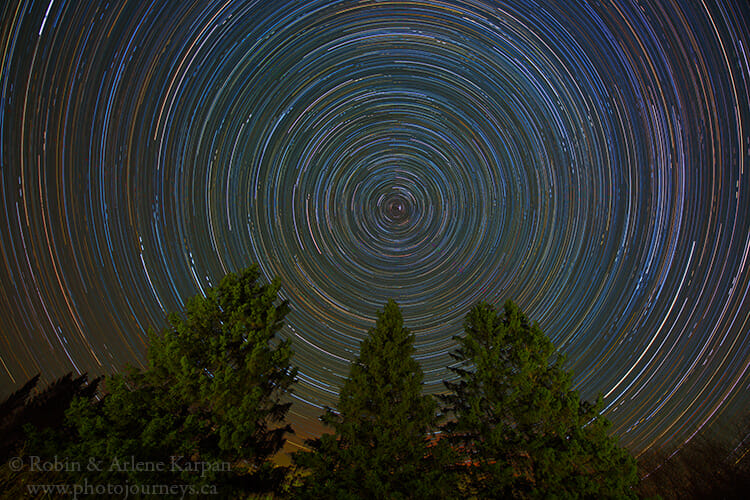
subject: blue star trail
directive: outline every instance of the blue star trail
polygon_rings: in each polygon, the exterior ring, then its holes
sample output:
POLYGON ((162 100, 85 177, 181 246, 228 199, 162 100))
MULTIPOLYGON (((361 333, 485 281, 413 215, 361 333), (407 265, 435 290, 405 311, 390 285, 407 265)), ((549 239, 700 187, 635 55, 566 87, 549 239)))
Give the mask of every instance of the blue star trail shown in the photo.
POLYGON ((492 2, 472 1, 63 2, 4 2, 0 39, 0 319, 0 386, 6 395, 39 371, 49 381, 66 372, 109 373, 145 361, 147 329, 161 329, 165 315, 232 272, 257 262, 267 280, 278 277, 292 309, 282 335, 293 340, 299 375, 292 412, 298 440, 319 430, 320 407, 335 405, 338 390, 378 309, 391 297, 400 303, 431 393, 439 393, 465 313, 476 301, 516 301, 566 355, 583 397, 604 396, 605 411, 624 445, 639 453, 653 447, 676 447, 720 418, 747 410, 750 379, 750 7, 742 1, 492 2))

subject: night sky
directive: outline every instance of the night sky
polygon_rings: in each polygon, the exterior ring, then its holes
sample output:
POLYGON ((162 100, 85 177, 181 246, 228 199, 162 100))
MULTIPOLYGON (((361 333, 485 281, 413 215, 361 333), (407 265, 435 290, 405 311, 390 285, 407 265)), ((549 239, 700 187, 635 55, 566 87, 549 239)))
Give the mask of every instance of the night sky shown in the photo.
POLYGON ((391 297, 401 304, 407 326, 413 329, 428 392, 439 392, 466 311, 478 301, 515 300, 565 354, 584 398, 604 394, 605 410, 623 444, 638 453, 652 447, 675 447, 720 418, 747 412, 750 398, 750 5, 744 1, 578 2, 401 1, 111 2, 3 1, 0 48, 0 395, 5 396, 39 371, 47 382, 67 372, 109 373, 145 360, 147 329, 164 327, 164 316, 229 273, 256 262, 267 280, 278 276, 292 309, 282 336, 292 339, 300 374, 291 415, 297 441, 318 430, 322 405, 331 406, 377 310, 391 297))

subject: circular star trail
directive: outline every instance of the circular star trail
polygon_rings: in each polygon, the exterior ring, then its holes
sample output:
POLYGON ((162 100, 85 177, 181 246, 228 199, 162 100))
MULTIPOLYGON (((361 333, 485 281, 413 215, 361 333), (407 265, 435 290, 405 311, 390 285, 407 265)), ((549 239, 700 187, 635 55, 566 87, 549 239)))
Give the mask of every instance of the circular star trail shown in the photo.
POLYGON ((324 405, 334 405, 349 363, 387 298, 397 299, 414 333, 428 392, 439 392, 464 315, 475 302, 515 300, 567 355, 578 388, 587 399, 603 393, 606 411, 623 443, 639 453, 653 446, 676 447, 718 418, 747 410, 750 378, 750 76, 750 8, 742 2, 493 2, 449 0, 332 2, 67 2, 48 0, 4 3, 0 41, 0 220, 2 345, 0 375, 5 394, 40 370, 48 380, 70 370, 107 373, 144 360, 146 329, 162 327, 164 316, 229 273, 257 261, 266 279, 279 278, 293 310, 282 335, 292 339, 300 372, 293 409, 297 437, 320 431, 316 419, 324 405))

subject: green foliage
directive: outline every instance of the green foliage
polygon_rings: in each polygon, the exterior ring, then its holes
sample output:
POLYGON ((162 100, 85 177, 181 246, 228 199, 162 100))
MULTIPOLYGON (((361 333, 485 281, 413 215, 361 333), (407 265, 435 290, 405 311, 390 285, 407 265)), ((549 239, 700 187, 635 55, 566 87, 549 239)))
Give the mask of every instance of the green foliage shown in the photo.
MULTIPOLYGON (((296 475, 290 478, 285 468, 274 466, 269 459, 280 450, 291 427, 284 422, 291 404, 285 399, 296 376, 289 342, 277 338, 289 306, 278 302, 278 283, 260 284, 256 266, 224 278, 218 286, 188 301, 183 315, 173 314, 161 335, 151 333, 147 370, 130 369, 105 379, 103 396, 97 394, 97 380, 88 385, 85 378, 65 377, 33 399, 28 398, 38 379, 33 379, 0 405, 0 429, 7 444, 0 448, 6 459, 12 454, 82 465, 82 470, 37 470, 0 465, 0 490, 17 497, 30 484, 69 484, 85 478, 93 484, 214 486, 210 493, 233 498, 261 493, 316 498, 628 498, 637 479, 634 460, 609 434, 610 424, 600 415, 601 401, 591 405, 570 388, 572 375, 548 338, 510 301, 501 312, 482 302, 469 312, 454 355, 456 379, 445 383, 448 390, 439 409, 434 398, 423 394, 423 372, 414 357, 414 335, 405 327, 399 306, 389 300, 366 338, 339 395, 338 407, 320 418, 334 432, 308 442, 313 450, 295 454, 296 475), (440 414, 449 421, 440 429, 440 414)), ((737 485, 747 477, 735 474, 737 485)))
POLYGON ((276 306, 278 283, 263 285, 257 284, 258 270, 254 267, 237 274, 228 274, 215 289, 209 289, 205 297, 198 295, 187 303, 185 317, 170 315, 170 325, 160 337, 152 335, 149 356, 150 369, 147 378, 151 385, 161 384, 167 397, 189 411, 184 423, 194 432, 195 451, 211 450, 222 456, 246 458, 258 465, 282 447, 285 433, 292 431, 289 426, 269 427, 284 420, 290 404, 281 402, 297 374, 290 364, 292 353, 289 341, 279 341, 276 336, 289 309, 286 301, 276 306))
POLYGON ((97 387, 102 378, 97 378, 90 382, 86 374, 73 378, 73 373, 68 373, 52 383, 35 395, 30 395, 38 383, 40 375, 36 375, 21 388, 9 396, 0 406, 0 461, 4 462, 13 456, 17 456, 27 436, 24 428, 53 430, 61 428, 65 412, 75 398, 80 398, 87 401, 93 401, 97 393, 97 387))
POLYGON ((89 381, 86 374, 74 378, 72 373, 68 373, 32 396, 32 392, 37 386, 40 376, 36 375, 17 391, 9 396, 0 406, 0 479, 0 498, 27 498, 31 496, 50 498, 49 494, 32 495, 28 489, 30 485, 64 485, 68 477, 65 473, 31 466, 30 449, 41 450, 45 449, 52 450, 51 456, 62 448, 61 443, 67 430, 64 425, 65 413, 72 403, 77 401, 91 403, 96 402, 97 388, 100 378, 89 381))
POLYGON ((443 469, 451 452, 444 445, 431 443, 429 438, 437 423, 437 405, 433 398, 422 394, 423 373, 413 354, 414 335, 404 327, 401 312, 392 299, 378 315, 376 324, 362 344, 359 357, 353 362, 349 376, 341 390, 337 413, 329 408, 321 420, 336 431, 310 443, 314 451, 295 454, 295 462, 310 472, 304 479, 304 487, 300 493, 302 497, 325 498, 433 498, 442 496, 451 489, 443 469))
POLYGON ((288 341, 280 341, 276 336, 289 309, 285 301, 277 305, 278 284, 259 284, 257 266, 238 273, 226 276, 217 287, 188 300, 184 315, 172 314, 162 335, 150 334, 149 365, 145 371, 133 369, 105 380, 106 396, 96 405, 82 399, 75 399, 66 414, 71 438, 64 440, 62 448, 50 449, 50 440, 40 435, 33 443, 46 454, 63 454, 71 460, 86 463, 93 457, 101 461, 101 470, 92 475, 98 480, 126 479, 132 484, 167 483, 222 484, 226 491, 263 489, 271 476, 278 476, 267 460, 281 448, 291 427, 283 422, 291 404, 283 400, 296 376, 296 370, 289 366, 292 352, 288 341), (149 464, 163 464, 163 470, 152 470, 149 464))
POLYGON ((462 472, 471 494, 483 498, 626 498, 631 496, 630 488, 637 480, 634 460, 608 433, 610 423, 600 415, 601 399, 594 405, 581 401, 577 392, 571 389, 571 373, 563 369, 564 360, 536 324, 531 324, 514 303, 508 301, 501 315, 488 303, 479 303, 467 314, 464 336, 458 337, 459 347, 453 356, 457 362, 451 369, 459 376, 456 381, 445 382, 449 392, 443 399, 445 410, 452 418, 445 428, 455 448, 462 453, 462 472))

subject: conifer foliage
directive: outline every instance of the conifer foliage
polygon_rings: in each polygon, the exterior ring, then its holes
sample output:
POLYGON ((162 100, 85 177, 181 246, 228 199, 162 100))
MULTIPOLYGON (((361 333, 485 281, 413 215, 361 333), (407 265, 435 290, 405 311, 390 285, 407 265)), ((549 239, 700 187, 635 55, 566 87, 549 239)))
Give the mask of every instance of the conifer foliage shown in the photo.
POLYGON ((297 372, 290 364, 292 353, 289 342, 277 338, 289 305, 278 300, 279 283, 261 284, 257 265, 236 273, 230 273, 216 286, 188 300, 184 313, 169 315, 169 325, 159 334, 151 333, 147 369, 131 369, 107 378, 104 384, 105 394, 98 403, 80 398, 74 399, 66 413, 66 432, 57 436, 36 434, 31 441, 35 454, 43 456, 66 456, 79 463, 88 463, 91 458, 109 466, 93 470, 91 480, 128 482, 132 484, 174 484, 192 483, 218 485, 220 494, 233 496, 237 490, 261 491, 277 487, 284 471, 274 467, 268 459, 280 450, 291 427, 285 420, 290 404, 286 398, 297 372), (168 464, 160 470, 119 466, 127 463, 168 464))
POLYGON ((246 458, 254 465, 262 464, 282 447, 285 433, 291 432, 291 426, 283 423, 291 403, 285 399, 296 376, 296 370, 290 364, 292 353, 290 342, 277 337, 289 308, 287 302, 278 302, 279 283, 264 284, 259 282, 259 272, 257 266, 227 275, 218 286, 188 301, 184 317, 175 313, 169 317, 170 326, 160 335, 152 335, 149 362, 152 379, 168 390, 167 397, 186 408, 197 429, 204 429, 205 435, 196 435, 195 450, 229 458, 246 458))
POLYGON ((320 420, 333 431, 309 442, 310 450, 294 454, 298 475, 290 479, 287 468, 271 462, 291 428, 287 420, 291 387, 296 377, 290 343, 278 337, 288 305, 278 299, 279 283, 260 284, 257 266, 225 277, 219 285, 188 301, 183 313, 171 315, 161 335, 151 333, 147 369, 131 369, 88 384, 86 377, 66 376, 35 397, 29 397, 39 378, 34 378, 0 405, 0 463, 14 454, 51 461, 60 456, 71 463, 90 464, 92 459, 106 465, 96 469, 49 471, 0 464, 0 490, 13 497, 26 494, 26 485, 72 483, 189 486, 218 498, 236 498, 261 493, 315 499, 562 498, 630 498, 637 479, 634 458, 609 433, 610 423, 600 415, 601 399, 592 405, 571 388, 572 373, 563 368, 565 361, 542 331, 509 300, 500 313, 491 304, 479 303, 467 315, 451 369, 457 377, 445 383, 447 391, 439 400, 424 393, 423 373, 415 357, 414 334, 405 327, 400 308, 391 299, 378 314, 341 389, 336 410, 328 409, 320 420), (168 468, 143 468, 134 464, 169 464, 168 468))
POLYGON ((86 374, 76 377, 71 372, 58 379, 37 394, 32 396, 32 391, 36 388, 40 377, 39 373, 31 379, 20 389, 8 397, 0 406, 0 462, 5 461, 13 455, 20 453, 18 447, 22 445, 26 436, 22 428, 29 426, 38 429, 57 429, 62 426, 64 415, 72 400, 79 399, 88 402, 94 402, 101 376, 89 382, 86 374))
POLYGON ((462 473, 467 494, 481 498, 629 498, 630 488, 637 480, 635 462, 626 450, 618 446, 616 438, 608 436, 609 422, 599 414, 601 399, 595 405, 581 400, 571 386, 572 373, 563 369, 564 357, 556 352, 551 342, 542 332, 536 323, 532 324, 513 302, 507 301, 501 314, 488 303, 479 303, 467 315, 464 335, 457 338, 459 346, 454 355, 456 362, 451 369, 458 375, 458 379, 445 383, 450 392, 443 398, 445 410, 453 419, 445 426, 455 448, 462 451, 462 473))
POLYGON ((442 446, 431 445, 430 434, 436 428, 437 406, 435 399, 423 393, 423 372, 414 357, 414 335, 403 326, 402 314, 397 304, 391 300, 378 315, 376 324, 362 344, 359 357, 353 362, 349 376, 341 390, 337 411, 330 410, 320 419, 334 430, 334 434, 325 434, 318 440, 310 441, 313 451, 295 454, 295 462, 309 471, 301 496, 315 498, 440 498, 448 483, 441 466, 442 446))

